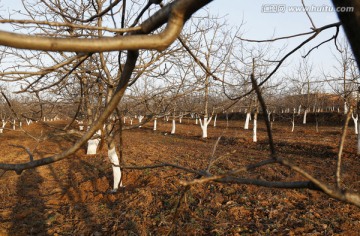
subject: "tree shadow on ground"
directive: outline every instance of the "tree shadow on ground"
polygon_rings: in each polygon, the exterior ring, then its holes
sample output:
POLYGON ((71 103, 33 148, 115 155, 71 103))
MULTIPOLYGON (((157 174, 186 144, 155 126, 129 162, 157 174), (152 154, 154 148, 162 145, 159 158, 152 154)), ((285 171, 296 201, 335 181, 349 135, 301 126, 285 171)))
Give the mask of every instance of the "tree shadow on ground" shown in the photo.
POLYGON ((27 170, 22 174, 17 183, 17 203, 14 207, 12 211, 11 219, 13 224, 9 231, 9 235, 36 235, 43 234, 47 231, 47 227, 45 214, 45 205, 41 196, 41 184, 43 181, 43 179, 36 170, 27 170))

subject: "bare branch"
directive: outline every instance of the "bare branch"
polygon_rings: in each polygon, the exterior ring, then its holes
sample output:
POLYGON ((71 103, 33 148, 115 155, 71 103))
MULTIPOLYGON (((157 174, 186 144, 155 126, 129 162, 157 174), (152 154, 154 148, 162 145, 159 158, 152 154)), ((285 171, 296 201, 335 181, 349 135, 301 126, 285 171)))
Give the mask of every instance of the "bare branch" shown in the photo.
POLYGON ((25 147, 21 145, 14 145, 10 144, 9 146, 15 147, 23 149, 27 152, 29 156, 30 162, 33 162, 34 160, 34 159, 33 155, 28 147, 25 147))
POLYGON ((342 134, 339 146, 339 149, 337 159, 336 178, 336 185, 339 190, 341 187, 341 169, 342 155, 345 141, 347 132, 347 130, 350 118, 353 111, 353 107, 351 106, 347 114, 345 122, 343 126, 342 134))

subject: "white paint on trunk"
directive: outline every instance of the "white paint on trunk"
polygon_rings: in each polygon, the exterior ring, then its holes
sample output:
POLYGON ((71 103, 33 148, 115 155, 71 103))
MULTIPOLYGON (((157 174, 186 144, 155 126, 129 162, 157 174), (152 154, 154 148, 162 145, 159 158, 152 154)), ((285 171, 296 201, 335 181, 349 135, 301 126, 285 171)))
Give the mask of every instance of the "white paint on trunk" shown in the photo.
MULTIPOLYGON (((139 123, 141 123, 144 117, 145 116, 139 115, 138 118, 139 123)), ((141 125, 140 124, 139 128, 143 127, 141 125)))
POLYGON ((301 113, 301 105, 300 103, 298 110, 298 115, 302 114, 301 113))
POLYGON ((113 175, 113 191, 115 191, 119 188, 119 184, 121 188, 122 187, 121 176, 121 170, 119 164, 119 159, 115 149, 115 147, 109 150, 108 151, 108 156, 110 161, 112 165, 113 175))
POLYGON ((13 127, 12 125, 14 131, 15 129, 16 131, 16 120, 13 121, 13 127))
POLYGON ((356 118, 352 112, 352 118, 354 122, 355 135, 356 134, 358 134, 358 114, 356 114, 356 118))
MULTIPOLYGON (((97 149, 101 139, 98 137, 91 139, 88 140, 87 145, 88 143, 87 148, 87 155, 92 155, 97 154, 97 149)), ((94 134, 97 136, 101 136, 101 130, 99 130, 94 134)))
POLYGON ((88 139, 87 145, 88 143, 87 148, 87 155, 93 155, 97 153, 97 147, 99 143, 99 140, 97 139, 90 139, 89 141, 88 139))
POLYGON ((246 118, 244 126, 244 129, 247 130, 249 129, 249 122, 251 119, 251 113, 249 112, 246 113, 246 118))
POLYGON ((303 119, 303 124, 306 124, 307 118, 308 109, 305 109, 303 119))
POLYGON ((211 121, 212 117, 211 116, 208 120, 208 117, 204 117, 204 119, 203 123, 201 119, 199 119, 200 122, 200 126, 202 130, 202 138, 207 138, 208 136, 207 131, 209 130, 207 129, 209 124, 211 121))
POLYGON ((292 119, 292 128, 291 132, 295 131, 294 130, 295 124, 295 107, 294 109, 292 119))
POLYGON ((217 117, 217 113, 214 118, 214 125, 213 123, 214 127, 216 127, 217 117))
POLYGON ((84 130, 84 126, 80 125, 79 128, 80 131, 83 131, 84 130))
POLYGON ((3 119, 2 122, 2 128, 0 128, 0 133, 3 133, 3 130, 7 122, 6 123, 3 119))
POLYGON ((154 118, 154 123, 153 130, 156 131, 157 129, 157 118, 154 118))
POLYGON ((175 134, 176 128, 176 121, 174 117, 172 120, 172 127, 171 134, 175 134))
POLYGON ((253 142, 257 142, 257 118, 256 116, 258 115, 254 115, 253 126, 253 142))
POLYGON ((348 112, 348 107, 347 102, 344 102, 344 114, 347 114, 348 112))

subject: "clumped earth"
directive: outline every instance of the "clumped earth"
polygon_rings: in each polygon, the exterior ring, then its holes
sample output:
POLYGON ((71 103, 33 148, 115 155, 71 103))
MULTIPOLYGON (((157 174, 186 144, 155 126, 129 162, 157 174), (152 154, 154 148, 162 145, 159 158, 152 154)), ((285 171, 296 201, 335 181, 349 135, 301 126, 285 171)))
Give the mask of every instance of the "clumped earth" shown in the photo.
MULTIPOLYGON (((311 190, 287 190, 235 184, 223 184, 211 182, 191 186, 188 190, 181 182, 194 180, 197 176, 184 170, 168 167, 140 169, 123 169, 123 182, 126 187, 114 194, 109 193, 112 185, 112 174, 110 164, 106 156, 107 151, 105 145, 98 155, 86 156, 84 147, 71 157, 54 164, 24 171, 21 175, 11 172, 5 172, 0 179, 0 235, 204 235, 298 235, 302 234, 321 235, 356 235, 360 230, 360 213, 359 208, 328 197, 323 193, 311 190)), ((264 124, 259 124, 258 143, 252 143, 252 130, 243 130, 243 121, 230 121, 227 128, 226 121, 218 121, 217 127, 209 127, 209 138, 205 140, 201 138, 201 129, 191 120, 184 120, 182 124, 177 125, 177 134, 170 135, 171 123, 159 122, 157 131, 151 131, 151 124, 131 130, 124 131, 123 166, 150 166, 162 163, 169 163, 195 170, 206 169, 211 157, 216 159, 209 171, 213 174, 220 174, 268 158, 269 150, 264 124)), ((275 145, 280 156, 291 160, 322 181, 334 186, 336 159, 342 127, 320 126, 318 133, 313 125, 298 125, 291 134, 291 123, 275 123, 273 125, 275 145)), ((42 124, 33 124, 23 128, 27 132, 7 130, 0 136, 0 162, 5 163, 18 163, 30 160, 27 153, 21 146, 28 147, 36 159, 57 153, 73 144, 77 138, 75 134, 65 134, 42 124)), ((359 156, 356 155, 356 137, 351 126, 344 150, 342 171, 343 187, 357 193, 360 189, 359 156)), ((270 165, 245 173, 239 173, 240 177, 276 181, 304 180, 301 176, 279 165, 270 165)), ((65 123, 50 121, 49 125, 62 127, 65 123)))

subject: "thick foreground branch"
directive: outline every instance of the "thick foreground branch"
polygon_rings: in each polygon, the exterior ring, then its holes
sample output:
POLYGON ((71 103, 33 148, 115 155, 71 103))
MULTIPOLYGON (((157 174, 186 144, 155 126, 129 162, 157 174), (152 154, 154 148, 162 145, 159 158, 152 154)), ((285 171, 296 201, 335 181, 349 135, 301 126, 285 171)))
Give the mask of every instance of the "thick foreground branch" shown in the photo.
POLYGON ((186 20, 196 11, 212 1, 210 0, 179 0, 171 3, 158 11, 140 25, 141 30, 128 35, 112 37, 92 38, 59 38, 34 36, 0 31, 0 45, 6 46, 14 48, 35 50, 52 51, 60 51, 83 52, 89 53, 94 52, 129 50, 147 49, 164 50, 178 37, 186 20), (160 27, 167 22, 167 25, 163 32, 153 35, 147 35, 160 27))

